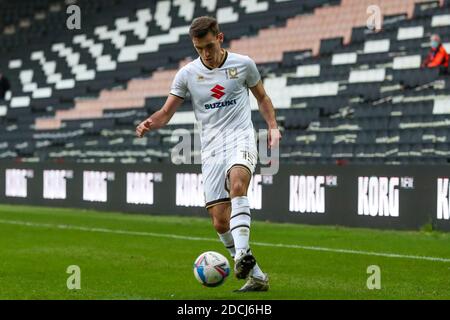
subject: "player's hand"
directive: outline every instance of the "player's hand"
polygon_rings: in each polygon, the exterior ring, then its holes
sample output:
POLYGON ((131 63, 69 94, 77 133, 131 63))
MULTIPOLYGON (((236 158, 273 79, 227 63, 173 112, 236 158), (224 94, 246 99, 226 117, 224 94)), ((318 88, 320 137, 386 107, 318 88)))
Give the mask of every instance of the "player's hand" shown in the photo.
POLYGON ((136 133, 137 137, 142 138, 145 134, 146 133, 151 130, 151 125, 152 127, 153 121, 149 118, 139 124, 136 128, 136 133))
POLYGON ((268 138, 269 146, 270 148, 274 148, 278 147, 282 136, 279 129, 277 128, 273 128, 275 129, 269 129, 268 138))

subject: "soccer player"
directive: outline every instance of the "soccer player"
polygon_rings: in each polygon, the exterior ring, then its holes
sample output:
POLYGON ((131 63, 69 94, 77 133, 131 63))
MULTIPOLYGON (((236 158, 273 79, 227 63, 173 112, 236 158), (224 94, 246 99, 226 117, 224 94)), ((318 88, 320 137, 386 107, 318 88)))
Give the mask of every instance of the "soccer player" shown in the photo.
POLYGON ((190 36, 199 57, 179 70, 175 77, 168 97, 163 107, 138 125, 136 129, 137 136, 142 137, 147 131, 161 128, 167 124, 188 93, 190 94, 195 115, 202 127, 201 135, 202 167, 206 206, 219 237, 235 261, 234 272, 237 279, 248 279, 243 287, 235 291, 267 291, 269 287, 269 279, 256 262, 249 246, 249 240, 251 219, 250 208, 247 192, 258 158, 249 99, 249 88, 256 99, 261 113, 267 123, 269 131, 268 140, 270 148, 277 147, 281 136, 276 120, 273 105, 264 88, 255 62, 247 56, 229 52, 221 47, 225 36, 220 31, 216 19, 209 17, 198 17, 191 23, 190 36))

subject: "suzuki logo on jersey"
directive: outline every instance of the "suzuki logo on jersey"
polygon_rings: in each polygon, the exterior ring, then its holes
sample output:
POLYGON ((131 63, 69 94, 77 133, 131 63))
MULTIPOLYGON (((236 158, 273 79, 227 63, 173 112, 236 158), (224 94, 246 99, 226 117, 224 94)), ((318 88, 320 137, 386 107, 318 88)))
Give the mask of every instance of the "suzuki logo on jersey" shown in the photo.
MULTIPOLYGON (((215 103, 211 103, 205 104, 205 109, 207 110, 212 109, 216 109, 230 106, 238 104, 237 103, 237 99, 233 99, 233 100, 220 101, 215 103)), ((225 91, 224 93, 225 88, 219 85, 217 85, 210 91, 214 93, 211 96, 219 100, 225 95, 225 91)))
POLYGON ((399 217, 399 189, 400 179, 397 177, 358 177, 358 215, 384 216, 399 217))
POLYGON ((227 100, 222 102, 218 102, 210 104, 205 104, 205 109, 207 110, 211 109, 215 109, 235 105, 237 104, 237 100, 235 99, 231 100, 227 100))
POLYGON ((450 197, 449 190, 450 192, 449 183, 449 178, 438 178, 437 181, 437 219, 440 220, 450 220, 450 197))
POLYGON ((211 88, 211 92, 213 92, 212 97, 213 97, 219 100, 225 95, 225 92, 222 91, 226 89, 225 88, 219 85, 216 85, 212 90, 211 88))
POLYGON ((293 212, 308 213, 325 213, 325 176, 301 176, 290 176, 289 211, 293 212))

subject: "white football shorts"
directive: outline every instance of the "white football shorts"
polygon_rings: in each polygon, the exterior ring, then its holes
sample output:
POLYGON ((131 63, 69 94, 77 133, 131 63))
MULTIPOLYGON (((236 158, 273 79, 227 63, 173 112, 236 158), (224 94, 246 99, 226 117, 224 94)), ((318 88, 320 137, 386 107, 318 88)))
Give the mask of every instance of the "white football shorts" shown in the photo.
POLYGON ((205 159, 202 163, 202 172, 206 206, 207 209, 218 204, 228 202, 230 201, 229 188, 229 183, 228 174, 232 167, 239 166, 247 169, 252 177, 256 167, 258 156, 256 148, 243 147, 239 147, 227 153, 220 157, 213 157, 219 159, 205 159))

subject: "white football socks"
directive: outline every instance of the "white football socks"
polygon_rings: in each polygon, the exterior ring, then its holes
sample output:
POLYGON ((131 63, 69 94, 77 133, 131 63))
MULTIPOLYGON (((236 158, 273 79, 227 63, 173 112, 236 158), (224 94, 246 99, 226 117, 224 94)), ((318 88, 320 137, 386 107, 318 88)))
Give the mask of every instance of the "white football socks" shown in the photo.
POLYGON ((228 231, 220 235, 218 232, 218 235, 225 247, 229 252, 232 258, 234 259, 235 255, 235 249, 234 240, 232 235, 230 231, 228 231))
MULTIPOLYGON (((236 259, 246 254, 253 254, 249 248, 249 239, 251 218, 250 213, 250 208, 247 196, 242 197, 236 197, 231 200, 232 210, 230 224, 230 231, 218 235, 220 239, 230 254, 232 258, 236 259)), ((263 280, 265 280, 266 276, 257 263, 250 273, 250 276, 263 280)))
MULTIPOLYGON (((222 234, 218 233, 218 235, 220 239, 226 248, 229 252, 232 258, 234 259, 235 255, 235 250, 234 241, 232 235, 230 231, 228 231, 222 234)), ((263 280, 265 280, 266 276, 257 263, 256 263, 251 272, 250 271, 250 276, 263 280)), ((251 250, 249 249, 245 252, 252 254, 251 250)))
MULTIPOLYGON (((250 275, 251 276, 255 278, 257 278, 261 280, 266 280, 266 276, 260 268, 258 264, 256 263, 251 272, 250 275)), ((252 254, 251 250, 249 248, 248 252, 251 254, 252 254)))
POLYGON ((230 220, 230 230, 232 234, 234 241, 236 253, 235 259, 236 259, 247 253, 249 246, 250 227, 251 219, 249 202, 247 196, 241 196, 232 198, 231 203, 232 210, 230 220))

